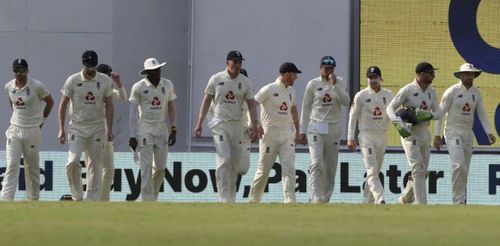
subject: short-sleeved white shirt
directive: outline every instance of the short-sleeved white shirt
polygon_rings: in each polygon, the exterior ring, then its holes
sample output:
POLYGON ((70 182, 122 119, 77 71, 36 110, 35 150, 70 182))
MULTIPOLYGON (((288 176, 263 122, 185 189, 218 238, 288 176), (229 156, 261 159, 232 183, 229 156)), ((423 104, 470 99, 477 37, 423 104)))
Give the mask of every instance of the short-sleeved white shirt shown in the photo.
POLYGON ((133 85, 129 101, 139 106, 139 120, 142 121, 152 123, 165 122, 165 118, 168 113, 168 102, 177 98, 175 93, 173 84, 169 79, 161 78, 156 88, 146 77, 133 85))
POLYGON ((263 128, 276 127, 291 129, 292 124, 291 110, 292 106, 296 106, 296 93, 293 87, 289 86, 288 87, 278 78, 276 81, 265 86, 255 95, 255 100, 261 104, 261 120, 263 128))
POLYGON ((205 93, 214 97, 213 102, 213 117, 219 120, 226 121, 234 120, 239 121, 242 117, 242 108, 245 100, 254 99, 254 92, 252 83, 248 78, 240 74, 236 78, 232 79, 226 70, 213 75, 210 79, 205 90, 205 93))
POLYGON ((84 77, 83 70, 80 72, 72 75, 68 78, 63 87, 62 90, 63 95, 69 97, 72 105, 72 109, 70 127, 86 135, 93 135, 95 130, 96 125, 103 126, 105 115, 105 108, 104 99, 113 95, 111 79, 107 75, 97 72, 93 79, 88 80, 84 77))
POLYGON ((5 91, 11 102, 13 111, 10 123, 13 125, 20 127, 39 127, 43 122, 43 106, 45 105, 42 100, 50 94, 44 84, 37 80, 29 78, 28 77, 26 85, 22 88, 17 87, 15 78, 5 85, 5 91))
POLYGON ((364 131, 385 134, 390 120, 387 115, 386 110, 387 106, 391 101, 393 97, 391 91, 381 87, 377 93, 371 87, 367 87, 356 94, 351 107, 348 128, 347 139, 354 139, 356 125, 356 121, 360 132, 364 131))

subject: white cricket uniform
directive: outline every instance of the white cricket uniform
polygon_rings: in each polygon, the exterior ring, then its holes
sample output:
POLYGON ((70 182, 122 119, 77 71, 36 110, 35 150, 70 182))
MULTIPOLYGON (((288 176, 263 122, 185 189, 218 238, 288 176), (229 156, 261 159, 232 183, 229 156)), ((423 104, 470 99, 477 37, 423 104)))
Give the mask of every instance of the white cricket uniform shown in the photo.
POLYGON ((17 87, 15 78, 5 85, 5 91, 11 102, 13 112, 10 121, 11 125, 6 132, 7 143, 6 144, 6 171, 3 179, 1 196, 2 200, 13 200, 17 189, 20 167, 21 156, 24 156, 24 163, 25 181, 28 200, 38 200, 40 190, 39 161, 40 139, 40 126, 43 122, 43 113, 45 104, 43 99, 50 95, 44 84, 37 80, 28 78, 25 86, 21 88, 17 87))
POLYGON ((216 179, 220 200, 222 202, 235 202, 236 198, 236 184, 242 148, 242 139, 244 130, 241 122, 243 105, 248 100, 254 99, 253 85, 249 79, 243 75, 239 74, 236 78, 232 79, 226 70, 213 75, 210 79, 205 90, 205 94, 213 96, 213 116, 206 124, 211 128, 216 149, 216 179))
MULTIPOLYGON (((242 109, 242 115, 241 122, 243 129, 243 133, 241 141, 242 142, 241 147, 240 160, 238 164, 237 171, 238 175, 244 175, 248 172, 250 165, 251 141, 251 137, 250 133, 251 123, 250 117, 247 104, 244 103, 242 109)), ((213 117, 213 102, 212 102, 206 117, 207 121, 211 121, 213 117)))
MULTIPOLYGON (((402 145, 404 149, 408 162, 411 167, 412 176, 414 184, 414 189, 415 203, 420 204, 427 204, 425 177, 428 168, 430 157, 430 150, 429 146, 431 138, 430 132, 428 128, 430 121, 426 121, 419 124, 414 124, 411 128, 411 136, 407 138, 401 138, 402 145)), ((424 92, 421 88, 415 80, 402 88, 393 99, 387 108, 387 113, 392 122, 399 118, 396 114, 396 110, 401 106, 408 107, 413 107, 417 110, 428 111, 432 111, 434 115, 434 119, 439 119, 441 114, 439 110, 438 99, 435 90, 430 84, 424 92)))
MULTIPOLYGON (((449 153, 453 171, 452 174, 452 189, 453 203, 458 204, 466 204, 466 193, 468 173, 470 165, 473 149, 473 144, 474 134, 472 130, 475 112, 477 111, 479 118, 486 133, 492 133, 490 127, 487 114, 484 106, 483 99, 478 89, 473 86, 468 89, 459 82, 448 88, 444 93, 441 102, 439 106, 442 112, 446 113, 445 118, 444 136, 445 136, 447 148, 449 153)), ((441 121, 437 121, 435 129, 435 136, 439 136, 441 132, 441 121)))
POLYGON ((134 84, 131 90, 129 101, 134 104, 138 105, 139 118, 135 133, 138 143, 137 151, 139 154, 139 163, 141 171, 141 194, 143 201, 156 201, 158 197, 160 189, 165 177, 165 173, 168 150, 168 137, 170 133, 167 126, 166 117, 168 114, 168 103, 178 98, 175 93, 173 84, 169 79, 162 78, 156 88, 146 77, 134 84))
POLYGON ((256 101, 261 104, 261 123, 265 133, 259 143, 259 163, 253 181, 249 197, 251 202, 259 203, 262 197, 268 180, 270 171, 278 155, 280 160, 285 203, 296 203, 295 191, 296 183, 296 175, 294 163, 295 159, 295 149, 294 136, 295 132, 292 126, 291 108, 296 105, 296 96, 295 91, 292 86, 287 86, 278 78, 276 81, 263 87, 255 96, 256 101))
MULTIPOLYGON (((110 188, 113 182, 115 168, 114 165, 114 150, 113 141, 105 141, 104 149, 102 155, 103 164, 102 169, 102 192, 101 201, 110 201, 110 188)), ((127 93, 124 86, 117 89, 113 87, 113 101, 127 101, 127 93)), ((104 123, 104 124, 106 128, 106 123, 104 123)))
POLYGON ((307 84, 302 106, 300 129, 300 134, 307 134, 307 138, 311 162, 309 166, 309 183, 311 191, 311 202, 316 203, 324 203, 329 202, 333 193, 338 159, 339 143, 341 135, 339 121, 341 118, 341 107, 349 105, 350 98, 346 91, 344 82, 341 77, 337 77, 337 81, 334 86, 327 80, 321 76, 311 80, 307 84))
POLYGON ((64 84, 62 91, 63 95, 69 97, 72 109, 68 132, 69 151, 68 156, 68 162, 66 167, 68 178, 73 200, 83 200, 83 188, 81 174, 81 168, 80 159, 83 151, 90 157, 90 162, 86 164, 87 168, 87 190, 85 199, 95 201, 100 200, 101 196, 101 179, 102 163, 101 154, 106 141, 104 124, 106 120, 105 115, 105 106, 104 99, 108 97, 112 96, 112 83, 109 77, 105 74, 97 73, 92 79, 88 80, 83 76, 83 69, 81 72, 71 75, 64 84))
POLYGON ((355 140, 356 123, 358 123, 359 135, 358 134, 359 143, 363 157, 365 168, 367 172, 364 190, 364 202, 369 203, 373 202, 378 204, 384 201, 384 189, 379 177, 380 170, 383 164, 384 156, 387 143, 387 138, 386 133, 388 124, 390 121, 386 113, 387 106, 393 97, 391 91, 381 87, 380 92, 375 92, 369 85, 368 88, 363 89, 355 95, 351 108, 348 126, 347 140, 355 140))

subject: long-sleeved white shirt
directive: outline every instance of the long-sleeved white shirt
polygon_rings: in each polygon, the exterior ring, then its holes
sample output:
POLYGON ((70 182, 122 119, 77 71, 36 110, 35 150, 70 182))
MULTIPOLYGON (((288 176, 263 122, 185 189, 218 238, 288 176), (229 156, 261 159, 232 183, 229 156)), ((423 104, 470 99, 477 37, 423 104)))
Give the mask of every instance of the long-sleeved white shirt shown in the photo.
POLYGON ((347 136, 348 140, 354 139, 355 135, 356 123, 358 123, 359 132, 366 131, 386 134, 388 124, 390 120, 386 112, 387 105, 391 102, 393 96, 391 91, 384 88, 380 88, 379 92, 375 92, 370 86, 356 93, 350 111, 347 136))
POLYGON ((302 104, 302 108, 300 126, 300 134, 306 134, 310 119, 320 122, 331 123, 337 123, 340 119, 341 115, 341 106, 348 106, 349 104, 350 98, 345 89, 346 87, 342 78, 337 76, 336 84, 332 85, 329 81, 320 76, 320 77, 313 79, 308 82, 302 104))
MULTIPOLYGON (((425 91, 421 89, 416 80, 413 81, 402 88, 400 90, 388 106, 386 111, 392 122, 400 118, 396 115, 396 111, 402 106, 407 107, 413 107, 417 110, 422 110, 434 113, 434 119, 441 119, 442 114, 439 108, 438 100, 435 89, 430 84, 425 91)), ((419 124, 414 124, 412 127, 412 134, 409 138, 425 141, 430 141, 431 135, 428 129, 431 121, 427 121, 419 124)))
MULTIPOLYGON (((460 81, 450 87, 444 92, 441 102, 439 106, 441 111, 446 114, 445 117, 445 130, 450 129, 462 131, 468 131, 472 130, 475 112, 477 111, 479 119, 486 133, 491 133, 491 129, 488 120, 488 116, 484 107, 483 99, 478 89, 473 86, 468 89, 460 81)), ((435 136, 441 135, 441 121, 437 121, 435 127, 435 136)))

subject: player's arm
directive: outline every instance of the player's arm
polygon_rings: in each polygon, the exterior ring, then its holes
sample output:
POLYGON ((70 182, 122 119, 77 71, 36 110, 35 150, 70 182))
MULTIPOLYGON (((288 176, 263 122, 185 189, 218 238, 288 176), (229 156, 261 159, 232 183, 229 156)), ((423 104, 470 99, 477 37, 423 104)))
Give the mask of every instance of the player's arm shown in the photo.
POLYGON ((9 100, 8 98, 9 102, 9 104, 12 111, 13 111, 12 101, 11 100, 9 96, 9 100))
POLYGON ((305 144, 305 143, 302 138, 300 133, 299 122, 299 117, 297 107, 295 103, 291 108, 290 114, 291 112, 292 121, 295 131, 295 143, 298 144, 305 144))
POLYGON ((442 116, 435 121, 434 136, 434 147, 439 150, 442 146, 442 142, 441 131, 442 133, 443 116, 449 111, 454 97, 452 93, 452 90, 449 89, 444 92, 442 99, 438 107, 439 107, 439 112, 441 112, 442 116))
POLYGON ((403 87, 391 101, 387 107, 386 112, 389 118, 392 122, 400 122, 402 121, 400 117, 396 115, 396 111, 399 107, 405 103, 406 99, 406 91, 403 87))
POLYGON ((60 145, 65 143, 65 131, 64 127, 66 114, 67 110, 67 106, 70 101, 70 99, 68 96, 62 95, 58 110, 58 122, 59 130, 58 137, 60 145))
POLYGON ((109 141, 113 141, 113 127, 112 129, 113 124, 114 112, 113 99, 112 94, 111 96, 105 97, 104 100, 106 112, 105 113, 107 128, 107 140, 109 141))
POLYGON ((136 138, 136 134, 137 122, 139 117, 137 108, 138 106, 134 101, 130 101, 129 112, 129 145, 133 151, 137 151, 136 150, 138 143, 136 138))
POLYGON ((124 87, 119 74, 115 72, 111 72, 111 77, 115 84, 116 85, 116 89, 117 95, 115 93, 115 89, 113 92, 114 99, 122 100, 123 101, 127 100, 127 93, 125 87, 124 87))
POLYGON ((355 134, 356 125, 359 119, 362 107, 360 97, 360 93, 357 93, 354 98, 353 103, 350 110, 349 117, 348 125, 347 140, 348 140, 347 147, 352 151, 354 151, 356 147, 356 142, 354 138, 355 134))
POLYGON ((349 105, 350 99, 349 95, 343 86, 343 81, 344 80, 340 79, 339 80, 334 86, 334 92, 336 96, 336 97, 341 104, 342 105, 347 107, 349 105))
MULTIPOLYGON (((200 137, 202 132, 202 125, 210 106, 210 104, 215 96, 211 95, 205 93, 205 95, 200 108, 200 112, 199 113, 197 122, 194 130, 195 134, 195 137, 200 137)), ((250 111, 250 106, 249 109, 250 111)))
MULTIPOLYGON (((47 96, 43 98, 43 100, 46 104, 45 109, 44 107, 43 115, 44 121, 45 123, 45 119, 48 118, 49 115, 53 107, 54 103, 52 96, 49 93, 47 96)), ((40 126, 40 128, 42 127, 44 123, 43 122, 40 126)))
POLYGON ((171 129, 168 140, 168 145, 171 146, 175 144, 176 142, 176 134, 177 130, 176 125, 177 125, 176 120, 176 111, 175 100, 170 100, 168 103, 168 115, 171 128, 171 129))
POLYGON ((496 138, 494 134, 492 133, 489 122, 487 113, 486 112, 484 105, 483 100, 481 96, 479 96, 478 101, 476 105, 476 110, 478 114, 479 119, 485 131, 488 135, 489 140, 490 144, 492 144, 496 142, 496 138))
POLYGON ((312 112, 312 108, 314 97, 314 92, 313 83, 311 80, 307 85, 304 93, 304 97, 302 103, 301 115, 300 120, 300 130, 301 138, 303 141, 307 141, 306 138, 307 131, 311 113, 312 112))

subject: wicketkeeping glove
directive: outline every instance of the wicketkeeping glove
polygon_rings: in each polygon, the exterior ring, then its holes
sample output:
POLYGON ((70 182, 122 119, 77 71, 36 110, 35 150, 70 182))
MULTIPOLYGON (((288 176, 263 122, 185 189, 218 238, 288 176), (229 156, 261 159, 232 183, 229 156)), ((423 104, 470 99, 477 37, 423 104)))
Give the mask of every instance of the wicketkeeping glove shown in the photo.
POLYGON ((411 136, 411 130, 407 125, 402 122, 398 121, 394 121, 393 124, 397 130, 400 135, 404 138, 411 136))
POLYGON ((414 124, 418 123, 417 120, 417 118, 415 110, 413 107, 408 107, 410 108, 405 108, 399 109, 396 113, 397 116, 401 118, 401 120, 405 122, 414 124))
POLYGON ((433 113, 428 111, 423 111, 417 111, 416 113, 416 117, 417 123, 420 123, 431 120, 434 118, 434 114, 433 113))

